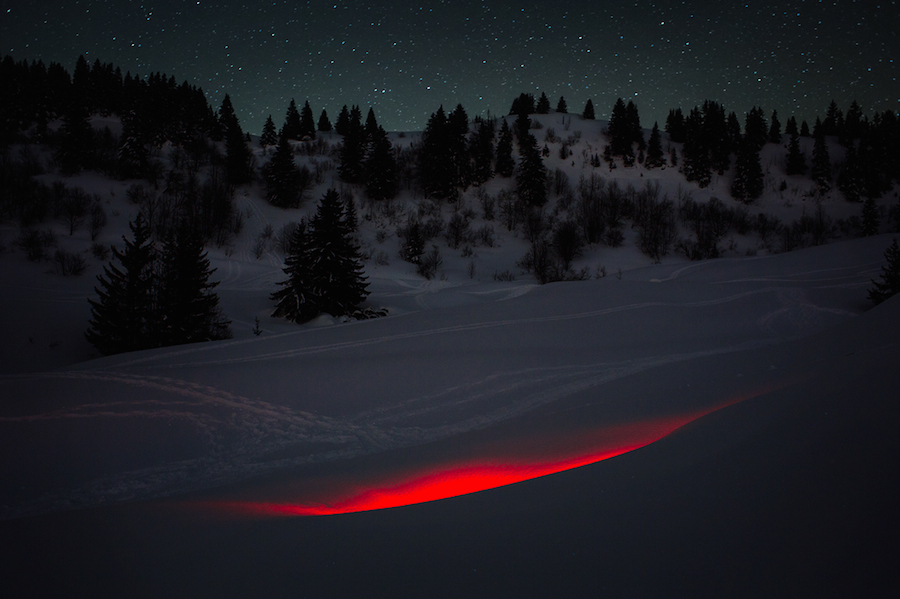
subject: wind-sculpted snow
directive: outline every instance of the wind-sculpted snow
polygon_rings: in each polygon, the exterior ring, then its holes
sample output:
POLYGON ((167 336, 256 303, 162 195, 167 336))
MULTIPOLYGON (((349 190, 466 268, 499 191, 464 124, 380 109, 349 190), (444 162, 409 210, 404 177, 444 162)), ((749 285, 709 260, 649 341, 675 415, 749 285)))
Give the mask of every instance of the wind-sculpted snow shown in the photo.
MULTIPOLYGON (((314 465, 330 464, 489 431, 545 413, 589 409, 600 432, 617 423, 642 433, 603 446, 588 434, 584 445, 531 463, 517 448, 508 460, 534 475, 600 459, 649 443, 694 418, 732 401, 734 389, 722 381, 741 381, 744 393, 784 379, 780 364, 743 364, 741 356, 768 354, 759 351, 848 322, 865 306, 859 299, 873 271, 872 253, 836 250, 828 260, 788 256, 652 268, 602 280, 538 287, 518 285, 501 290, 447 288, 446 293, 469 296, 457 305, 332 327, 299 327, 292 332, 113 356, 53 372, 0 376, 0 518, 160 497, 235 484, 314 465), (699 380, 674 381, 671 372, 702 370, 703 363, 731 356, 728 367, 699 380), (641 391, 635 395, 613 390, 624 384, 641 391), (721 383, 724 395, 710 391, 721 383)), ((436 472, 497 466, 487 454, 462 461, 449 456, 440 464, 421 464, 425 478, 436 472)), ((524 440, 513 426, 504 439, 508 447, 521 448, 524 440)), ((277 494, 245 501, 296 504, 277 494)), ((394 472, 381 482, 404 484, 394 472)), ((494 482, 517 478, 508 471, 494 482)))

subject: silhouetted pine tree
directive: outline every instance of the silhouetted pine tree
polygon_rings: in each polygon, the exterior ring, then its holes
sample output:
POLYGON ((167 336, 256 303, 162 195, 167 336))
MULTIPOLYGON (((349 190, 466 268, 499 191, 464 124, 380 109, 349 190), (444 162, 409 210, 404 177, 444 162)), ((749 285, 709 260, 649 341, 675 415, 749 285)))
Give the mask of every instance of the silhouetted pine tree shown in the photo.
POLYGON ((312 110, 307 99, 305 103, 300 116, 300 139, 307 137, 314 140, 316 136, 316 125, 314 119, 312 110))
POLYGON ((300 173, 295 164, 293 149, 283 128, 278 139, 277 147, 271 159, 264 169, 264 176, 266 184, 267 199, 271 204, 283 208, 297 208, 301 201, 299 181, 300 173))
POLYGON ((701 188, 708 186, 711 181, 711 168, 708 149, 705 144, 701 114, 699 108, 694 108, 685 122, 686 137, 682 152, 682 171, 688 181, 696 181, 701 188))
POLYGON ((271 115, 269 115, 265 122, 260 139, 259 145, 263 148, 274 145, 279 142, 277 131, 271 115))
POLYGON ((630 157, 633 163, 634 156, 633 152, 631 135, 632 133, 625 104, 621 98, 618 98, 612 109, 608 127, 608 133, 610 140, 610 150, 612 155, 621 157, 626 160, 630 157))
POLYGON ((587 120, 595 120, 595 113, 593 104, 591 99, 588 99, 583 112, 582 117, 587 120))
POLYGON ((799 145, 799 137, 795 127, 790 139, 787 157, 786 174, 791 175, 800 175, 805 174, 807 168, 805 156, 801 151, 799 145))
POLYGON ((655 122, 649 139, 646 158, 644 164, 646 167, 652 169, 664 165, 665 161, 661 144, 661 139, 658 124, 659 123, 655 122))
POLYGON ((135 220, 129 223, 133 238, 129 240, 124 237, 125 249, 121 252, 113 246, 113 259, 104 269, 104 274, 97 277, 100 286, 94 288, 99 300, 89 299, 92 316, 85 334, 88 341, 104 355, 155 347, 157 323, 153 296, 155 251, 150 240, 150 227, 139 213, 135 220), (116 260, 122 265, 121 271, 115 264, 116 260))
POLYGON ((729 113, 726 124, 727 136, 729 143, 729 152, 738 152, 741 146, 743 139, 740 123, 736 113, 732 111, 729 113))
POLYGON ((549 113, 550 107, 550 103, 545 93, 542 92, 540 97, 536 105, 536 113, 541 114, 545 114, 549 113))
POLYGON ((679 108, 670 110, 666 120, 665 130, 672 142, 679 143, 684 143, 686 137, 685 122, 682 110, 679 108))
POLYGON ((317 127, 319 132, 328 132, 332 131, 332 125, 328 117, 326 110, 323 110, 318 121, 317 127))
POLYGON ((365 175, 366 193, 369 198, 376 201, 386 200, 394 198, 398 192, 399 176, 398 167, 393 148, 386 131, 378 125, 370 140, 368 155, 365 161, 365 175))
POLYGON ((277 303, 272 316, 285 318, 297 323, 303 323, 309 321, 320 313, 320 299, 314 290, 314 277, 311 246, 305 221, 292 232, 290 244, 291 250, 285 258, 285 266, 283 271, 288 275, 288 279, 280 283, 281 288, 272 294, 271 299, 277 303))
POLYGON ((872 236, 878 234, 880 227, 880 217, 875 200, 871 197, 867 197, 863 204, 862 213, 862 227, 861 232, 863 236, 872 236))
POLYGON ((777 110, 773 110, 768 135, 768 141, 771 143, 781 143, 782 137, 781 128, 781 124, 778 118, 777 110))
POLYGON ((472 135, 469 145, 469 152, 472 158, 472 182, 477 185, 487 182, 493 174, 494 142, 495 133, 493 120, 479 120, 477 129, 472 135))
POLYGON ((535 100, 533 94, 521 93, 513 102, 509 114, 512 115, 527 115, 535 113, 535 100))
POLYGON ((457 174, 450 139, 450 129, 442 105, 436 112, 431 115, 422 136, 422 145, 418 159, 418 174, 419 182, 426 195, 438 198, 452 198, 456 196, 456 185, 457 174))
POLYGON ((289 139, 300 140, 302 137, 302 127, 300 114, 294 99, 292 98, 287 109, 285 119, 282 130, 289 139))
POLYGON ((761 196, 764 188, 763 181, 763 174, 760 162, 759 153, 755 143, 746 140, 737 158, 734 178, 731 188, 731 194, 734 199, 748 204, 761 196))
POLYGON ((246 138, 240 126, 228 93, 226 94, 219 111, 219 117, 224 129, 226 148, 226 171, 229 182, 233 185, 247 184, 251 179, 251 152, 247 145, 246 138))
POLYGON ((372 139, 377 132, 379 126, 374 112, 374 109, 370 107, 369 112, 368 110, 366 121, 364 127, 364 132, 366 137, 367 143, 372 139))
POLYGON ((706 100, 703 105, 702 112, 703 127, 702 127, 704 143, 709 152, 710 160, 710 167, 721 175, 730 167, 730 155, 732 151, 736 151, 740 148, 740 144, 734 145, 729 135, 727 122, 724 107, 716 102, 706 100))
POLYGON ((325 194, 319 204, 316 214, 310 222, 310 258, 313 274, 312 288, 319 301, 320 311, 336 316, 351 314, 368 295, 366 278, 363 274, 362 258, 354 238, 355 232, 349 229, 345 216, 344 206, 337 191, 331 188, 325 194))
POLYGON ((877 305, 881 303, 899 292, 900 292, 900 250, 896 237, 885 252, 886 265, 882 266, 882 273, 881 280, 877 282, 873 280, 874 287, 868 291, 868 299, 877 305))
POLYGON ((515 168, 515 162, 512 156, 513 142, 513 135, 506 120, 504 119, 501 126, 496 152, 496 171, 500 176, 508 178, 512 176, 515 168))
POLYGON ((567 105, 565 100, 563 96, 560 96, 556 109, 556 113, 567 114, 567 105))
POLYGON ((855 99, 848 110, 844 119, 843 126, 839 133, 839 141, 844 147, 848 147, 854 143, 854 140, 861 139, 864 135, 866 129, 861 108, 855 99))
POLYGON ((824 136, 835 136, 839 134, 843 127, 843 114, 834 100, 832 100, 827 110, 825 120, 821 122, 822 132, 824 136))
POLYGON ((817 130, 813 152, 811 176, 817 187, 819 194, 826 194, 831 188, 832 175, 831 172, 831 164, 823 126, 818 126, 817 130))
POLYGON ((333 130, 340 135, 345 136, 349 130, 350 120, 350 115, 347 106, 344 104, 339 114, 333 130))
POLYGON ((456 108, 447 116, 447 138, 454 171, 454 186, 467 188, 471 180, 471 158, 468 151, 469 121, 467 114, 462 105, 458 104, 456 108))
POLYGON ((809 127, 806 121, 805 120, 801 122, 800 132, 800 136, 803 137, 810 137, 810 132, 809 127))
POLYGON ((223 315, 217 295, 213 290, 219 283, 208 281, 213 272, 201 239, 191 228, 190 223, 183 221, 165 243, 161 262, 162 266, 156 296, 159 319, 159 345, 165 346, 231 338, 229 322, 223 315))
POLYGON ((794 116, 791 116, 786 123, 784 134, 790 136, 795 135, 799 135, 799 131, 796 119, 794 116))
POLYGON ((859 159, 855 146, 851 145, 847 149, 845 161, 837 181, 838 188, 849 202, 859 202, 864 191, 864 182, 863 167, 859 159))
POLYGON ((366 138, 360 119, 359 107, 353 106, 349 116, 346 132, 339 149, 341 163, 338 168, 341 179, 349 183, 359 183, 364 181, 364 166, 366 143, 366 138))
POLYGON ((546 171, 536 139, 529 133, 520 143, 519 152, 520 158, 516 171, 516 188, 518 196, 523 203, 530 206, 539 207, 543 206, 547 201, 545 184, 546 176, 546 171))
POLYGON ((756 146, 759 151, 765 144, 768 139, 768 128, 765 119, 763 109, 754 106, 747 115, 745 119, 744 136, 745 141, 749 141, 756 146))
POLYGON ((149 156, 142 134, 142 129, 138 115, 135 111, 129 111, 122 119, 123 132, 121 137, 122 141, 118 151, 118 166, 119 176, 124 179, 143 177, 149 156))

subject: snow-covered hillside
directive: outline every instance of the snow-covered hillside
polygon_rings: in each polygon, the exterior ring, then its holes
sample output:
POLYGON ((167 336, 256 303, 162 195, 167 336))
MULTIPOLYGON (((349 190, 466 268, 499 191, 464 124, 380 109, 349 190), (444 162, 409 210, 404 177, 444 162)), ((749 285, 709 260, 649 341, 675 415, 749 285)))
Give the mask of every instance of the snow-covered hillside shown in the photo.
MULTIPOLYGON (((262 232, 299 218, 314 206, 287 212, 266 205, 257 186, 240 190, 235 202, 246 217, 243 231, 226 246, 209 249, 222 306, 233 322, 234 339, 97 358, 83 338, 95 276, 103 263, 92 258, 81 277, 62 277, 12 251, 13 229, 3 228, 0 381, 0 568, 13 597, 69 594, 101 596, 396 596, 624 595, 783 596, 850 591, 871 582, 891 583, 898 528, 890 498, 896 494, 900 307, 896 297, 871 311, 865 292, 879 275, 891 234, 841 241, 787 253, 771 253, 757 237, 735 235, 725 258, 694 262, 672 253, 657 264, 638 250, 630 229, 621 248, 589 247, 575 265, 597 275, 588 280, 539 286, 517 266, 528 242, 481 215, 473 192, 462 199, 477 215, 472 227, 494 226, 494 247, 473 244, 469 256, 436 238, 445 261, 438 277, 427 282, 397 256, 396 229, 418 202, 407 190, 390 210, 361 208, 361 242, 369 258, 370 306, 388 308, 388 317, 345 323, 326 315, 304 327, 270 318, 270 294, 281 279, 283 257, 273 243, 255 251, 262 232), (408 507, 316 518, 258 518, 261 512, 303 513, 302 507, 335 505, 366 492, 389 494, 422 477, 452 478, 463 468, 514 469, 525 464, 520 484, 408 507), (585 466, 536 479, 540 465, 577 463, 585 466)), ((767 146, 767 194, 750 211, 769 212, 788 222, 815 208, 800 188, 780 192, 779 148, 767 146)), ((602 124, 539 115, 560 137, 582 131, 573 157, 563 161, 551 150, 546 165, 566 171, 573 181, 593 168, 579 157, 596 150, 602 124)), ((115 244, 137 209, 124 198, 127 184, 84 174, 75 182, 104 198, 110 218, 101 241, 115 244)), ((674 170, 620 169, 612 173, 623 187, 657 181, 662 194, 728 199, 724 180, 704 190, 690 188, 674 170)), ((91 246, 86 231, 57 235, 60 244, 78 252, 91 246)), ((835 195, 822 203, 835 219, 859 212, 835 195)), ((493 179, 487 193, 497 194, 509 181, 493 179)), ((414 133, 394 139, 408 145, 414 133)))

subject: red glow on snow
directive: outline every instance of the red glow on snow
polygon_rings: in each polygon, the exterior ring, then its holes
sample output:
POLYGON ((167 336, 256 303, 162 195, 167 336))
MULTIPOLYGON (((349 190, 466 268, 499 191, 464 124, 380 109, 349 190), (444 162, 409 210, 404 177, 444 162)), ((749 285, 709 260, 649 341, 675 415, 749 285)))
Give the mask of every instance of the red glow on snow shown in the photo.
POLYGON ((694 412, 604 427, 597 429, 518 439, 475 447, 475 458, 439 460, 408 468, 404 473, 388 472, 363 475, 351 480, 331 481, 327 484, 310 484, 300 494, 304 496, 270 501, 217 501, 210 504, 219 510, 261 516, 311 516, 343 514, 405 506, 459 496, 509 485, 592 464, 641 448, 670 434, 679 428, 703 416, 760 394, 754 393, 694 412))

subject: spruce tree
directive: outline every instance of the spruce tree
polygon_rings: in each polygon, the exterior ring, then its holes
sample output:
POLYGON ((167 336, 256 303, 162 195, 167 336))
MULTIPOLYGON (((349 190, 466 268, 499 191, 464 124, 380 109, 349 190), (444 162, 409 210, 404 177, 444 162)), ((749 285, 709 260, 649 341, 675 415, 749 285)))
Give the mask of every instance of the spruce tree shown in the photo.
POLYGON ((646 167, 652 169, 664 165, 665 161, 663 155, 663 151, 661 145, 661 139, 658 124, 659 123, 655 122, 649 139, 646 158, 644 164, 646 167))
POLYGON ((286 113, 285 120, 282 129, 289 139, 300 140, 302 137, 302 127, 300 114, 297 107, 294 99, 292 98, 286 113))
POLYGON ((560 96, 556 109, 556 113, 567 114, 567 105, 565 100, 563 96, 560 96))
POLYGON ((359 183, 364 181, 364 165, 366 145, 366 137, 361 123, 358 108, 354 106, 349 116, 346 131, 339 149, 339 154, 341 162, 338 169, 341 179, 349 183, 359 183))
POLYGON ((703 133, 702 117, 699 108, 694 108, 685 122, 686 137, 682 152, 682 170, 688 181, 696 181, 702 189, 711 183, 711 167, 709 153, 703 133))
POLYGON ((512 156, 513 142, 513 135, 507 121, 504 119, 500 130, 496 153, 496 172, 501 176, 507 178, 511 177, 515 168, 515 162, 512 156))
POLYGON ((391 199, 395 197, 398 191, 398 181, 399 175, 397 162, 394 155, 393 147, 384 128, 378 125, 370 140, 368 155, 364 164, 366 193, 371 200, 379 201, 391 199))
POLYGON ((791 136, 795 135, 799 135, 798 125, 795 117, 791 116, 788 120, 785 126, 785 135, 791 136))
POLYGON ((318 121, 317 127, 319 132, 328 132, 332 131, 332 125, 328 117, 326 110, 323 110, 318 121))
POLYGON ((315 139, 316 135, 316 125, 314 119, 312 110, 307 99, 305 103, 300 116, 300 139, 308 138, 315 139))
POLYGON ((682 110, 679 108, 670 110, 666 120, 665 130, 669 137, 670 141, 677 143, 684 143, 686 136, 685 121, 682 110))
POLYGON ((340 135, 344 136, 349 132, 350 116, 347 106, 344 104, 339 114, 333 130, 340 135))
POLYGON ((786 174, 791 175, 800 175, 805 174, 807 168, 805 156, 801 151, 799 145, 799 137, 795 127, 794 131, 791 135, 787 157, 786 174))
POLYGON ((452 198, 456 197, 456 185, 458 173, 453 152, 453 145, 450 138, 451 133, 447 118, 441 105, 436 113, 431 115, 422 136, 422 145, 418 159, 418 174, 419 182, 426 195, 441 199, 452 198))
POLYGON ((878 234, 880 226, 880 217, 875 199, 868 196, 863 204, 862 213, 862 228, 861 232, 863 236, 872 236, 878 234))
POLYGON ((122 119, 123 130, 121 138, 122 142, 118 151, 118 165, 119 176, 124 179, 141 177, 145 171, 149 157, 149 153, 144 142, 139 117, 135 111, 129 111, 122 119))
POLYGON ((885 252, 886 265, 882 267, 882 275, 880 281, 872 281, 874 287, 868 291, 868 299, 877 305, 900 292, 900 250, 896 237, 885 252))
POLYGON ((71 100, 63 118, 63 123, 60 129, 60 144, 55 154, 56 159, 63 174, 70 175, 78 173, 81 169, 92 167, 94 150, 94 134, 90 124, 88 111, 79 100, 71 100))
POLYGON ((586 120, 595 120, 595 113, 593 104, 591 99, 588 99, 583 112, 582 117, 586 120))
POLYGON ((275 206, 283 208, 297 208, 301 203, 299 179, 300 173, 295 164, 293 149, 284 130, 282 128, 276 149, 271 159, 264 169, 264 176, 266 184, 267 200, 275 206))
POLYGON ((630 155, 633 159, 633 150, 630 137, 631 133, 625 104, 622 98, 618 98, 611 112, 608 128, 608 133, 610 140, 611 155, 625 158, 630 155))
POLYGON ((535 207, 542 207, 547 201, 545 184, 546 176, 546 171, 536 139, 529 133, 520 143, 520 159, 516 171, 516 188, 518 196, 524 204, 535 207))
POLYGON ((472 180, 474 184, 479 185, 488 181, 493 173, 494 143, 495 133, 493 120, 479 120, 478 127, 471 137, 469 145, 469 153, 472 158, 472 180))
POLYGON ((271 115, 269 115, 265 122, 259 144, 261 148, 265 148, 274 145, 279 141, 275 125, 271 115))
POLYGON ((771 122, 768 134, 768 141, 771 143, 781 143, 782 138, 781 125, 777 115, 777 110, 773 110, 771 118, 771 122))
POLYGON ((94 288, 99 300, 89 299, 92 315, 86 335, 87 340, 104 355, 144 349, 156 346, 157 321, 154 302, 154 270, 155 252, 150 239, 150 227, 139 213, 135 220, 129 224, 134 239, 128 240, 123 236, 125 247, 124 251, 113 248, 113 259, 104 269, 104 274, 98 276, 99 287, 94 288), (121 270, 115 263, 121 263, 121 270))
POLYGON ((838 178, 837 183, 838 188, 849 202, 859 202, 864 191, 864 183, 863 166, 860 162, 855 146, 851 145, 847 148, 845 162, 838 178))
POLYGON ((226 148, 226 172, 229 182, 234 185, 247 184, 251 179, 251 172, 250 167, 252 155, 247 145, 246 138, 241 128, 228 94, 226 94, 220 108, 220 120, 224 128, 226 148))
POLYGON ((183 221, 165 243, 162 258, 162 265, 156 296, 159 319, 159 342, 161 346, 225 339, 232 337, 229 327, 230 321, 226 320, 220 308, 217 294, 213 291, 219 282, 210 282, 209 278, 215 270, 210 268, 210 263, 200 238, 187 221, 183 221))
POLYGON ((280 283, 281 288, 272 294, 271 299, 277 303, 272 316, 285 318, 297 323, 303 323, 309 321, 320 313, 320 298, 315 293, 313 287, 314 278, 311 248, 306 223, 302 222, 292 233, 290 244, 291 250, 285 258, 285 266, 283 271, 288 275, 288 279, 280 283))
POLYGON ((363 274, 362 258, 354 238, 355 231, 349 229, 344 206, 337 191, 331 188, 324 195, 310 224, 310 256, 313 272, 312 288, 320 303, 320 311, 336 316, 351 314, 368 295, 366 278, 363 274))
POLYGON ((545 93, 542 93, 536 105, 536 113, 541 114, 545 114, 549 113, 550 107, 550 102, 545 93))
POLYGON ((763 189, 763 174, 760 162, 759 153, 755 143, 746 139, 737 159, 734 178, 731 189, 731 194, 734 199, 748 204, 762 195, 763 189))
POLYGON ((827 193, 831 188, 832 175, 831 172, 831 164, 827 145, 824 133, 825 127, 821 126, 817 128, 813 153, 811 176, 816 185, 820 195, 827 193))
POLYGON ((753 107, 747 115, 745 120, 744 135, 744 139, 748 140, 756 146, 757 150, 762 149, 769 137, 769 133, 762 108, 757 107, 753 107))
POLYGON ((462 105, 458 104, 454 111, 449 114, 447 120, 447 139, 449 146, 449 153, 453 164, 454 176, 454 186, 465 188, 470 184, 472 176, 471 157, 468 150, 469 120, 466 112, 462 105))

